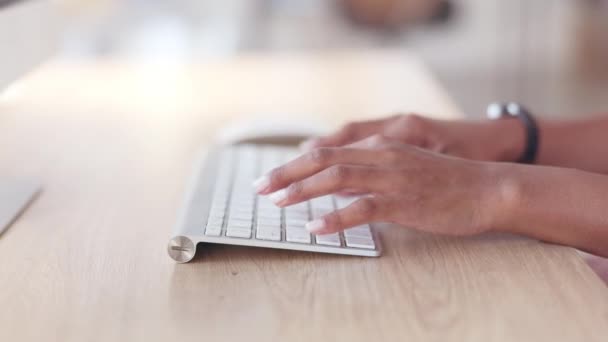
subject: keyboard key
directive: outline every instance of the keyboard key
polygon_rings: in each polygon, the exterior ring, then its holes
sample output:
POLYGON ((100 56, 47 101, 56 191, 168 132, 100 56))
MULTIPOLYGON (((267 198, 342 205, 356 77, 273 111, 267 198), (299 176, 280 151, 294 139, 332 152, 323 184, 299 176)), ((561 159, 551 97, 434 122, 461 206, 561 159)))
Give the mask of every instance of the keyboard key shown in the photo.
POLYGON ((238 228, 247 229, 251 229, 252 223, 250 220, 242 220, 230 218, 228 222, 227 227, 232 228, 238 228))
POLYGON ((263 211, 259 211, 257 214, 258 219, 264 218, 267 219, 275 219, 279 220, 281 219, 281 215, 280 211, 273 212, 263 211))
POLYGON ((347 237, 351 236, 354 237, 360 237, 365 238, 372 239, 372 235, 371 232, 369 225, 361 225, 363 226, 359 226, 348 229, 344 231, 344 236, 347 237))
POLYGON ((205 235, 212 236, 220 236, 221 234, 221 226, 212 226, 208 225, 205 231, 205 235))
POLYGON ((313 219, 319 218, 327 215, 333 211, 333 209, 321 208, 314 208, 312 212, 312 215, 313 219))
POLYGON ((226 211, 227 205, 224 203, 214 201, 214 202, 210 209, 210 212, 224 213, 226 211))
POLYGON ((258 225, 273 226, 280 228, 281 224, 281 220, 280 217, 276 218, 258 217, 256 221, 258 225))
POLYGON ((311 235, 304 229, 299 229, 293 228, 288 226, 286 230, 286 241, 290 242, 299 243, 310 244, 311 242, 311 235))
POLYGON ((251 220, 253 217, 253 208, 246 208, 248 209, 242 208, 232 208, 230 213, 230 217, 232 218, 236 218, 244 220, 251 220))
POLYGON ((224 219, 221 217, 216 217, 210 216, 208 219, 207 224, 210 225, 217 225, 222 226, 224 219))
POLYGON ((326 209, 333 210, 334 206, 332 196, 327 195, 329 196, 324 196, 316 198, 311 200, 311 206, 313 209, 326 209))
POLYGON ((256 233, 256 238, 258 239, 276 241, 280 241, 281 239, 281 231, 279 227, 269 226, 258 226, 256 233))
POLYGON ((310 200, 311 210, 313 220, 314 219, 322 217, 334 211, 335 209, 333 203, 332 196, 323 196, 310 200))
POLYGON ((308 212, 304 213, 300 212, 290 212, 286 211, 285 214, 286 218, 291 219, 295 219, 308 220, 309 218, 308 212))
POLYGON ((247 238, 251 238, 251 230, 249 229, 245 229, 229 227, 226 232, 226 236, 231 237, 247 238))
POLYGON ((299 228, 304 228, 306 224, 306 223, 310 222, 308 220, 294 219, 286 218, 285 223, 286 221, 286 225, 290 226, 301 227, 299 228))
POLYGON ((334 234, 321 235, 317 235, 316 238, 316 243, 320 245, 324 245, 337 246, 337 247, 341 246, 340 238, 338 233, 332 233, 334 234))
POLYGON ((209 220, 206 226, 205 233, 205 235, 216 236, 220 236, 223 224, 223 220, 209 220))
POLYGON ((353 236, 345 236, 345 241, 347 246, 350 247, 358 248, 371 249, 375 249, 375 245, 372 239, 370 238, 361 237, 353 236))

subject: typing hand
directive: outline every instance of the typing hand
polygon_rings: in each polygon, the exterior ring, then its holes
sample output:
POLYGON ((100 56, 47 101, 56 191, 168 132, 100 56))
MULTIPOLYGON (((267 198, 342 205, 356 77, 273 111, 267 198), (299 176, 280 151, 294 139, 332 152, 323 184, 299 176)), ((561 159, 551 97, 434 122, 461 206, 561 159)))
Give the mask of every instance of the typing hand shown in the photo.
POLYGON ((476 160, 499 161, 515 161, 520 157, 524 148, 525 140, 523 125, 516 120, 505 120, 491 121, 435 120, 412 114, 408 115, 398 115, 383 119, 349 123, 331 135, 315 138, 305 141, 302 145, 302 150, 309 151, 314 148, 325 147, 337 147, 353 143, 373 135, 378 134, 409 144, 437 152, 476 160))
POLYGON ((270 199, 280 207, 284 207, 320 196, 339 192, 349 188, 366 195, 350 205, 309 223, 307 229, 316 234, 327 234, 370 222, 392 222, 416 229, 447 234, 474 234, 485 230, 489 227, 487 205, 495 203, 487 198, 494 195, 493 163, 486 163, 445 156, 418 148, 378 135, 374 135, 359 142, 342 147, 327 147, 314 149, 290 162, 273 170, 254 183, 259 194, 270 194, 270 199))

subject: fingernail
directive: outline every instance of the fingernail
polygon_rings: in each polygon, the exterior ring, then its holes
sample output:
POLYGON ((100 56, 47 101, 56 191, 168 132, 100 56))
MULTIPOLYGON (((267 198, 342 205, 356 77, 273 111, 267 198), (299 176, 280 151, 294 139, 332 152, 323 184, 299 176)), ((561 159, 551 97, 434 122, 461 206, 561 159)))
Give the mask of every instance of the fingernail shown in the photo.
POLYGON ((305 228, 311 233, 316 233, 321 231, 325 229, 326 227, 325 221, 321 219, 317 219, 306 223, 305 228))
POLYGON ((270 185, 270 180, 268 176, 264 175, 253 182, 253 186, 256 190, 259 194, 260 193, 267 189, 270 185))
POLYGON ((269 194, 269 199, 273 202, 278 205, 279 204, 285 200, 286 200, 287 196, 287 191, 286 189, 282 189, 280 190, 275 192, 270 195, 269 194))

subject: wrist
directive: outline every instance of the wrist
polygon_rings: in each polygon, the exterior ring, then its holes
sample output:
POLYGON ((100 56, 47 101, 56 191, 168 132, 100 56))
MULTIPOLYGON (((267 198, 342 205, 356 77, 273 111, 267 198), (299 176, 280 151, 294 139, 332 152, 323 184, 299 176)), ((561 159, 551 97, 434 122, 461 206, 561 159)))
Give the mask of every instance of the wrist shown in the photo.
POLYGON ((525 174, 520 170, 527 167, 518 164, 506 163, 485 163, 485 177, 482 198, 482 223, 486 231, 507 232, 516 233, 517 222, 514 222, 517 217, 518 209, 525 201, 526 183, 525 174))

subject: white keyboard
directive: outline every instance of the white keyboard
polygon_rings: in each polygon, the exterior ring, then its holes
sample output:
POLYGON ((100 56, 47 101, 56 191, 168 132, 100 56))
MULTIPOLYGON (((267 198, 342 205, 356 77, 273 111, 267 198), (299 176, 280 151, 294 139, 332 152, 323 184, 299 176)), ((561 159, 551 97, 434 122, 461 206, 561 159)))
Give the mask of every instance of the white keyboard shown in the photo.
POLYGON ((178 262, 188 262, 193 258, 198 244, 202 242, 341 254, 363 256, 380 256, 380 250, 376 236, 368 224, 352 228, 341 233, 313 236, 305 228, 306 223, 351 203, 355 199, 332 196, 324 196, 284 208, 277 207, 265 196, 260 196, 256 194, 252 185, 253 181, 266 172, 298 156, 298 149, 272 145, 237 145, 214 150, 196 171, 184 208, 174 234, 169 243, 168 252, 171 257, 178 262))

